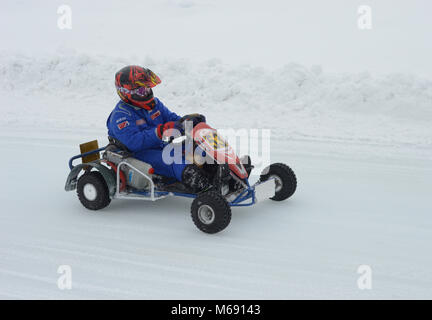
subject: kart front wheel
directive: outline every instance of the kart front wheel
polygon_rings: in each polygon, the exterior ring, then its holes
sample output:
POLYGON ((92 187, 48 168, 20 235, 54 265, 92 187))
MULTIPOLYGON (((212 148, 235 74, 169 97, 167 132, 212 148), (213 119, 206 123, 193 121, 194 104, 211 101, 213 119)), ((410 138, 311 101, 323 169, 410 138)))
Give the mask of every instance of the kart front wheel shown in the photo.
POLYGON ((213 234, 217 233, 225 229, 229 224, 231 220, 231 209, 224 197, 218 193, 213 191, 209 191, 198 195, 193 202, 191 208, 191 213, 192 219, 197 228, 206 233, 213 234))
POLYGON ((295 174, 292 169, 288 166, 282 163, 276 163, 269 166, 261 175, 260 180, 264 181, 268 180, 272 178, 275 179, 275 184, 276 188, 275 192, 275 196, 269 199, 277 201, 282 201, 291 197, 295 193, 297 186, 297 180, 295 174))
POLYGON ((104 208, 109 205, 111 201, 107 185, 101 173, 97 171, 92 171, 82 175, 79 179, 77 185, 77 191, 78 197, 83 206, 91 210, 99 210, 104 208))

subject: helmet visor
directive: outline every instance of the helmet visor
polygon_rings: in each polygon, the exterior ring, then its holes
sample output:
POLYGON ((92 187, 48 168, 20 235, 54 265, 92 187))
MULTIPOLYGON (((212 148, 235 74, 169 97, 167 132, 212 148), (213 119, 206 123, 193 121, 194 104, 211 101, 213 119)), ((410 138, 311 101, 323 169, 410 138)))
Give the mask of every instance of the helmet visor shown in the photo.
POLYGON ((153 96, 153 92, 151 88, 144 87, 140 87, 135 89, 130 90, 122 87, 116 87, 116 88, 119 92, 138 96, 142 98, 147 98, 147 97, 151 98, 153 96))
POLYGON ((151 88, 141 87, 138 88, 130 91, 132 99, 138 101, 149 101, 153 99, 153 92, 151 88))
POLYGON ((134 90, 131 90, 131 93, 134 94, 144 97, 150 96, 152 93, 152 89, 147 87, 140 87, 134 90))

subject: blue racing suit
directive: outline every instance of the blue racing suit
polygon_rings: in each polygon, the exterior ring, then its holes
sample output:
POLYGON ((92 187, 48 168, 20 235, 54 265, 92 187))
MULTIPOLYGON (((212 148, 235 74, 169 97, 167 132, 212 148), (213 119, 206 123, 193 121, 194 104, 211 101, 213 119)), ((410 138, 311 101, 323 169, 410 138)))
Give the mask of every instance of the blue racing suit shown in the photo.
POLYGON ((180 181, 182 180, 182 174, 186 164, 182 163, 178 164, 174 163, 170 164, 165 164, 162 158, 162 151, 166 143, 160 140, 156 132, 157 125, 172 121, 176 121, 181 118, 176 113, 171 112, 159 99, 155 98, 155 107, 150 111, 130 105, 120 100, 108 118, 107 123, 108 135, 118 140, 128 148, 132 152, 134 157, 150 164, 154 169, 156 174, 174 178, 180 181))

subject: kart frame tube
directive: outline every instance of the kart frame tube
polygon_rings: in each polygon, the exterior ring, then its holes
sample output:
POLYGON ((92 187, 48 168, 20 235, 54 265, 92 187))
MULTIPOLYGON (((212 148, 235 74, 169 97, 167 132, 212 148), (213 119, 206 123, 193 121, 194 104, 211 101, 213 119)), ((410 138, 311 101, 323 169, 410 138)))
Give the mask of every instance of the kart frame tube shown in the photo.
POLYGON ((84 153, 77 155, 71 158, 70 157, 69 163, 69 167, 71 171, 74 168, 73 163, 74 160, 85 157, 86 156, 100 152, 106 149, 106 146, 95 150, 94 150, 84 153))
MULTIPOLYGON (((175 192, 155 191, 154 181, 147 175, 126 162, 122 161, 118 166, 119 169, 124 165, 128 166, 142 175, 148 180, 150 181, 151 188, 150 192, 146 191, 138 192, 133 192, 129 195, 123 194, 119 192, 120 182, 120 170, 117 170, 116 177, 116 192, 114 198, 126 199, 147 200, 155 201, 164 198, 169 195, 179 196, 183 197, 192 198, 196 198, 197 194, 192 194, 175 192), (133 194, 139 195, 141 196, 133 196, 133 194)), ((251 206, 256 203, 255 192, 254 186, 250 187, 248 180, 246 180, 247 184, 247 188, 236 197, 235 199, 228 203, 231 206, 251 206), (248 203, 241 203, 249 199, 252 201, 248 203)), ((101 148, 77 155, 69 159, 69 167, 71 171, 74 168, 73 163, 74 160, 105 150, 106 146, 101 148)))

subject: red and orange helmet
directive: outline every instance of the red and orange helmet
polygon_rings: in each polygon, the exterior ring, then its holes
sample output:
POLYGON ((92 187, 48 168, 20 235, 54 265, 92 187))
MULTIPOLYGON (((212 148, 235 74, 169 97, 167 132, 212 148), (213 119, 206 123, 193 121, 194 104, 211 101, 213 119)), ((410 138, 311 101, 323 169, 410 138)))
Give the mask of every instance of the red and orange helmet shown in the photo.
POLYGON ((115 84, 118 94, 123 101, 134 106, 143 108, 147 110, 153 110, 155 103, 152 88, 161 83, 160 78, 153 72, 149 69, 138 66, 127 66, 118 71, 115 75, 115 84))

